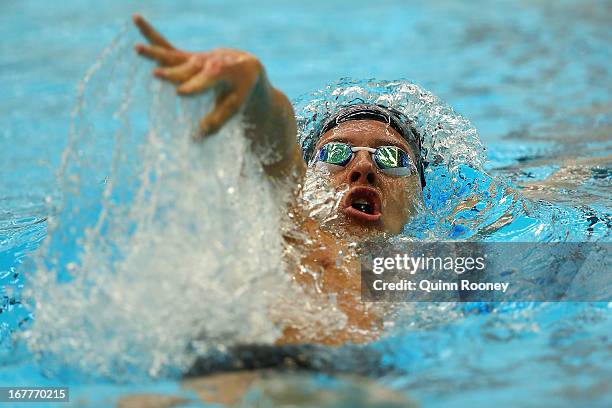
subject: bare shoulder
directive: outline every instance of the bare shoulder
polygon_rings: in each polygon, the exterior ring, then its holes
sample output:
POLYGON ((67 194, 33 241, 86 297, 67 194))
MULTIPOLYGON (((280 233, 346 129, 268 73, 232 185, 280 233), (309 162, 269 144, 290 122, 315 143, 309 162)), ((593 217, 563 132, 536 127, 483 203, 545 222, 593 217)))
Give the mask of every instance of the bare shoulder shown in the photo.
POLYGON ((346 316, 347 322, 343 330, 330 330, 325 327, 312 327, 309 332, 293 327, 286 327, 281 338, 276 344, 299 343, 308 342, 331 345, 340 345, 348 342, 361 343, 376 339, 379 335, 382 327, 381 318, 371 305, 361 301, 361 283, 359 258, 348 242, 328 231, 321 229, 317 221, 308 217, 296 217, 292 226, 284 235, 287 257, 286 261, 288 272, 294 280, 303 288, 306 295, 312 296, 315 302, 333 302, 346 316))

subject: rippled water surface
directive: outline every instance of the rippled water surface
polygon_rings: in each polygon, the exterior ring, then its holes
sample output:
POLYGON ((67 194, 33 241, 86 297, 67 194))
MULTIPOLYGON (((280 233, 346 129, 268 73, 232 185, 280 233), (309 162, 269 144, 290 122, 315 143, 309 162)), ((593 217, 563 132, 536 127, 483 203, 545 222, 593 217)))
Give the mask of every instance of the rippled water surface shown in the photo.
MULTIPOLYGON (((224 162, 213 159, 227 153, 218 142, 201 151, 186 143, 190 120, 208 105, 206 99, 177 104, 171 91, 148 81, 148 64, 136 62, 128 47, 137 36, 126 27, 129 14, 140 11, 175 43, 189 49, 230 46, 248 50, 261 57, 274 84, 293 98, 307 135, 308 114, 321 107, 315 100, 341 101, 356 96, 378 98, 387 90, 411 113, 428 137, 430 161, 444 164, 428 167, 427 211, 406 228, 406 234, 423 238, 501 241, 610 241, 610 211, 612 103, 610 1, 588 1, 412 2, 390 2, 374 6, 369 2, 156 2, 60 2, 11 2, 0 6, 0 97, 0 144, 4 156, 0 178, 0 385, 71 383, 73 402, 82 397, 94 406, 112 404, 116 395, 147 391, 179 393, 171 368, 182 367, 187 338, 205 334, 204 348, 250 341, 272 342, 276 329, 262 317, 279 293, 258 294, 283 279, 275 274, 273 242, 261 253, 262 236, 276 228, 274 217, 255 217, 261 210, 275 208, 256 178, 241 181, 224 162), (245 215, 231 196, 239 193, 253 198, 245 215), (35 263, 32 253, 43 241, 49 257, 35 263), (104 379, 108 374, 140 383, 117 386, 104 379), (36 312, 23 304, 32 292, 40 307, 36 312), (143 374, 163 377, 142 386, 143 374), (271 272, 250 281, 243 278, 263 270, 271 272), (216 238, 209 252, 193 250, 210 244, 211 235, 216 238), (234 261, 215 264, 219 253, 234 261), (45 240, 50 225, 58 232, 45 240), (197 288, 208 291, 205 302, 197 288), (211 175, 200 181, 197 171, 211 175), (209 217, 216 212, 225 212, 222 218, 209 217), (86 384, 83 370, 92 375, 86 384)), ((379 384, 425 406, 577 406, 608 406, 612 404, 608 378, 612 378, 609 303, 553 303, 549 304, 471 305, 418 305, 404 313, 392 335, 359 350, 338 351, 337 358, 354 353, 382 356, 383 370, 365 369, 379 384)), ((296 387, 321 393, 339 378, 296 378, 296 387)), ((240 146, 237 123, 224 135, 240 146)), ((352 395, 354 383, 336 387, 343 396, 352 395)), ((334 320, 333 312, 325 311, 313 318, 334 320)), ((340 398, 335 406, 352 405, 340 398)))

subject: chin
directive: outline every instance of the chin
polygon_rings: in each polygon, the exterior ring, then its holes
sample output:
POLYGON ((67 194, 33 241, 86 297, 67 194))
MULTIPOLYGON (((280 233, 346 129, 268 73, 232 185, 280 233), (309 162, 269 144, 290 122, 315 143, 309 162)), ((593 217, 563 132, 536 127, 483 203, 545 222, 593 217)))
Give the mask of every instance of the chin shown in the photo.
POLYGON ((363 241, 382 236, 388 233, 380 220, 373 222, 368 222, 361 220, 355 219, 343 213, 339 213, 332 221, 320 226, 340 238, 355 241, 363 241))

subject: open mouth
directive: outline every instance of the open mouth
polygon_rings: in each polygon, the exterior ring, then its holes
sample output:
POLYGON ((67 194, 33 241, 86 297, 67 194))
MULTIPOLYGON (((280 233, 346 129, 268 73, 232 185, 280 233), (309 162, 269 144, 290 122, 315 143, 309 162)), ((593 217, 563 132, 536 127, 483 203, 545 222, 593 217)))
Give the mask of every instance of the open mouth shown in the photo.
POLYGON ((382 216, 381 211, 381 202, 380 195, 377 190, 369 187, 355 187, 348 192, 344 200, 344 212, 349 216, 360 221, 373 222, 378 220, 382 216))

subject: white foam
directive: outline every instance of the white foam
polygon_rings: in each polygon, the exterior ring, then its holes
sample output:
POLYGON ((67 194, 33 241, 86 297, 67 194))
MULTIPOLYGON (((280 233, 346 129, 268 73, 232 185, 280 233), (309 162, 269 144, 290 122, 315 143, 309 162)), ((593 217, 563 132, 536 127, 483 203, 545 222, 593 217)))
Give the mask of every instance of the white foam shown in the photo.
POLYGON ((60 178, 65 199, 50 221, 49 238, 38 253, 38 272, 29 282, 27 296, 35 317, 32 327, 23 334, 29 347, 50 372, 64 365, 97 375, 107 375, 115 379, 129 379, 138 374, 162 375, 185 369, 198 354, 238 343, 270 343, 280 336, 281 325, 271 318, 281 293, 288 296, 293 287, 283 268, 279 211, 284 206, 243 137, 243 125, 237 116, 220 133, 199 144, 192 141, 199 118, 211 107, 208 98, 179 99, 170 85, 149 81, 148 64, 132 56, 133 35, 121 36, 83 81, 81 98, 75 111, 71 141, 65 152, 60 178), (147 120, 142 109, 149 109, 147 120))

